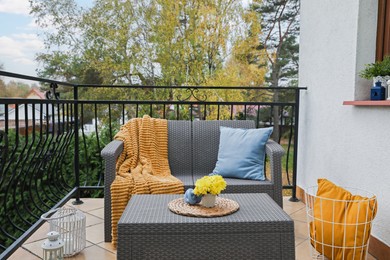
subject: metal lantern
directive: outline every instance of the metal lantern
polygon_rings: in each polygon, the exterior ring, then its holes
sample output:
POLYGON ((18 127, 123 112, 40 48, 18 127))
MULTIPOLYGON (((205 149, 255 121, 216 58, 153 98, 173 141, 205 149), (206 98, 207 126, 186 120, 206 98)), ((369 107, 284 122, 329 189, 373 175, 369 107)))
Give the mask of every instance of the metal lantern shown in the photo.
POLYGON ((43 242, 42 246, 43 252, 43 259, 46 260, 59 260, 63 259, 64 255, 63 254, 64 246, 64 242, 60 239, 60 235, 57 231, 52 231, 47 234, 47 239, 43 242))
POLYGON ((377 81, 373 87, 371 89, 371 100, 385 100, 385 89, 382 85, 380 81, 377 81))
POLYGON ((48 221, 50 225, 50 231, 55 231, 59 233, 61 238, 64 243, 64 257, 69 257, 75 255, 80 252, 85 248, 86 242, 86 218, 84 214, 80 211, 75 208, 71 207, 64 207, 54 210, 50 211, 45 214, 43 214, 41 218, 48 221), (54 213, 51 217, 47 217, 48 215, 54 213))

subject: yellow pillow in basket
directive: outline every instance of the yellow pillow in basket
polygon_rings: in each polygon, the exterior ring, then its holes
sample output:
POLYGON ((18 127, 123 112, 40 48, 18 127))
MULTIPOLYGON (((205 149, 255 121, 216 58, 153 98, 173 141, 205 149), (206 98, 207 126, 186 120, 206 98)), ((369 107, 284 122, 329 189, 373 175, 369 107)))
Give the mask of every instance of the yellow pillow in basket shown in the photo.
POLYGON ((375 197, 371 198, 362 197, 358 195, 353 195, 348 191, 325 179, 318 179, 318 188, 314 205, 313 213, 314 219, 310 224, 310 233, 312 246, 320 253, 330 259, 365 259, 366 248, 371 229, 371 223, 376 214, 377 206, 375 197))

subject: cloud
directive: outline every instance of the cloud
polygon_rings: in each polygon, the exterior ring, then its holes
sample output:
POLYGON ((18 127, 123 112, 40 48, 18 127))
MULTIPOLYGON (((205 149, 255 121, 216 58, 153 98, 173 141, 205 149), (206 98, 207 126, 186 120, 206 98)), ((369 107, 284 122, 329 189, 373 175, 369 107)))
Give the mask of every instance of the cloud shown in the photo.
POLYGON ((27 27, 31 29, 39 29, 40 28, 35 21, 35 19, 33 19, 28 23, 27 27))
POLYGON ((23 55, 22 51, 14 46, 15 42, 12 38, 6 36, 2 36, 1 38, 0 36, 0 46, 2 46, 0 49, 0 56, 5 57, 9 57, 7 58, 14 57, 19 57, 23 56, 23 55))
POLYGON ((20 63, 28 65, 35 64, 34 57, 35 54, 43 49, 43 44, 36 35, 32 34, 16 34, 9 36, 0 36, 0 57, 11 60, 13 62, 20 63))
POLYGON ((41 49, 43 48, 43 42, 38 38, 36 34, 26 33, 21 33, 17 34, 10 35, 13 39, 22 43, 24 47, 25 47, 42 50, 41 49))
POLYGON ((29 1, 25 0, 0 0, 0 13, 6 13, 19 14, 28 15, 30 11, 29 1))
POLYGON ((25 65, 35 65, 36 63, 35 61, 29 58, 16 58, 14 61, 14 62, 25 65))

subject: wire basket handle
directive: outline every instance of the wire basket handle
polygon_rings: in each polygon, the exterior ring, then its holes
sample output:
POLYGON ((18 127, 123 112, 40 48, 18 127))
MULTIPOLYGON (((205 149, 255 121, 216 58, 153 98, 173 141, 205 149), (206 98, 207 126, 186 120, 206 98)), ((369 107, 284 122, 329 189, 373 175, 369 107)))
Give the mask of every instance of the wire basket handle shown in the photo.
POLYGON ((46 220, 46 221, 60 219, 66 217, 71 216, 76 214, 76 211, 73 212, 68 214, 56 217, 47 217, 47 216, 56 212, 61 209, 63 208, 56 208, 58 209, 54 209, 49 211, 48 212, 41 215, 41 219, 46 220))

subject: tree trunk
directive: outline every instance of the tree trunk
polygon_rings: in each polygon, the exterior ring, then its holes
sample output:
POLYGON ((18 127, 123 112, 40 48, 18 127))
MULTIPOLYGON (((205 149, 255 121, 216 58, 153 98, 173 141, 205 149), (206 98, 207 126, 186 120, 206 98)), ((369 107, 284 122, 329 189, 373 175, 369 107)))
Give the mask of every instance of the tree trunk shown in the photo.
MULTIPOLYGON (((276 142, 279 142, 280 136, 280 124, 279 120, 280 108, 279 106, 273 106, 272 112, 273 122, 274 127, 272 137, 276 142)), ((278 87, 279 77, 278 78, 279 71, 279 67, 275 65, 273 65, 272 72, 272 87, 278 87)), ((273 96, 273 102, 279 102, 279 93, 278 91, 274 91, 273 96)))

